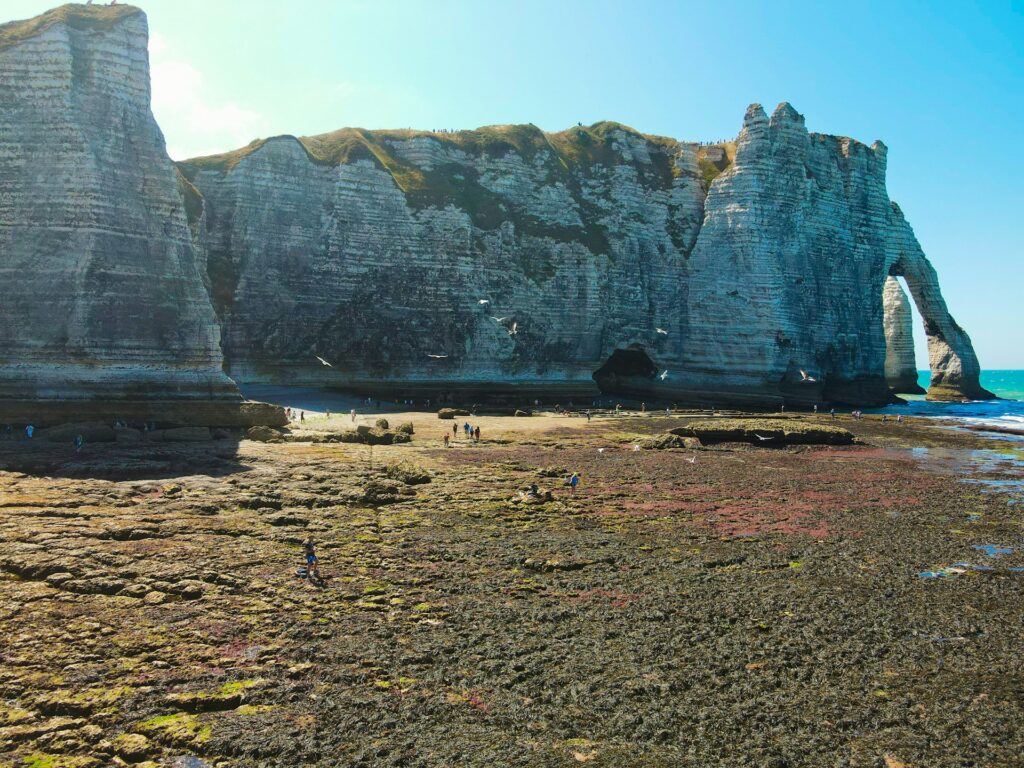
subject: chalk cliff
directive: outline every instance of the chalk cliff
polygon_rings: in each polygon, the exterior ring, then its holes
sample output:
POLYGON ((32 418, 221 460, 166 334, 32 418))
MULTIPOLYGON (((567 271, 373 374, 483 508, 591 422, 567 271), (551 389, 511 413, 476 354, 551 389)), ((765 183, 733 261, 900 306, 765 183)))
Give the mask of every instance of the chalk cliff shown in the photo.
POLYGON ((886 343, 885 377, 888 385, 895 392, 903 393, 924 394, 918 383, 918 373, 915 359, 913 333, 913 320, 910 302, 906 294, 896 278, 890 276, 886 278, 883 296, 884 324, 886 343))
POLYGON ((219 329, 205 284, 205 260, 187 220, 183 192, 184 181, 167 155, 163 137, 151 113, 146 16, 130 6, 93 6, 67 5, 29 21, 0 25, 0 285, 0 399, 7 401, 54 399, 164 399, 241 400, 234 383, 223 373, 219 329))
MULTIPOLYGON (((927 320, 937 394, 952 398, 978 396, 978 367, 970 342, 946 311, 931 268, 885 188, 886 147, 806 131, 803 117, 785 103, 769 118, 757 104, 749 108, 736 144, 706 146, 640 134, 620 124, 602 123, 549 135, 532 126, 498 126, 454 133, 345 130, 321 136, 264 139, 231 153, 181 163, 182 171, 202 193, 206 213, 209 268, 231 373, 241 380, 330 384, 370 390, 422 388, 429 391, 592 391, 592 379, 609 391, 656 397, 740 403, 815 402, 882 403, 888 400, 884 289, 889 275, 905 275, 927 320)), ((914 368, 911 345, 900 364, 914 368)), ((894 382, 896 390, 917 387, 910 380, 894 382)))
POLYGON ((933 379, 930 397, 985 397, 970 340, 948 313, 932 268, 885 186, 886 147, 806 131, 802 115, 784 103, 769 118, 758 104, 748 109, 737 141, 711 146, 648 135, 611 121, 548 134, 529 124, 446 133, 346 129, 318 136, 270 138, 222 155, 171 164, 150 109, 146 19, 132 6, 73 6, 0 27, 0 262, 6 296, 0 307, 0 399, 238 399, 231 375, 246 382, 330 385, 372 392, 591 396, 598 391, 718 403, 881 403, 911 384, 904 305, 886 292, 891 278, 902 274, 926 322, 933 379))

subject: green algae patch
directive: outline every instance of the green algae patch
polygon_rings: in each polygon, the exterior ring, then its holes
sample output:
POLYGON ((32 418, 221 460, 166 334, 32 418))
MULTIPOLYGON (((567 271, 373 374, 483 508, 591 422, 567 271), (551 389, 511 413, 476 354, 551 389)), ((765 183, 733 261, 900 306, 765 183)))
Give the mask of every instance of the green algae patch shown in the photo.
POLYGON ((670 430, 675 435, 695 437, 703 444, 726 442, 745 442, 765 447, 799 444, 847 445, 853 443, 854 434, 840 427, 816 423, 804 423, 796 420, 756 419, 714 419, 694 422, 686 426, 670 430))
POLYGON ((208 725, 202 723, 198 715, 185 712, 158 716, 135 725, 135 729, 162 742, 178 746, 200 746, 208 741, 212 735, 212 728, 208 725))
POLYGON ((188 712, 200 712, 223 711, 237 708, 244 700, 246 691, 259 684, 260 680, 243 680, 224 683, 220 688, 215 691, 178 693, 168 696, 167 702, 188 712))
POLYGON ((35 715, 29 710, 20 707, 8 705, 0 703, 0 727, 18 724, 33 719, 35 715))
POLYGON ((23 758, 21 765, 27 768, 93 768, 101 765, 100 761, 94 757, 57 755, 41 753, 35 753, 23 758))
POLYGON ((63 690, 50 692, 39 697, 35 703, 38 709, 46 715, 82 715, 111 710, 124 698, 134 693, 136 689, 129 686, 117 686, 108 688, 93 688, 80 691, 63 690))

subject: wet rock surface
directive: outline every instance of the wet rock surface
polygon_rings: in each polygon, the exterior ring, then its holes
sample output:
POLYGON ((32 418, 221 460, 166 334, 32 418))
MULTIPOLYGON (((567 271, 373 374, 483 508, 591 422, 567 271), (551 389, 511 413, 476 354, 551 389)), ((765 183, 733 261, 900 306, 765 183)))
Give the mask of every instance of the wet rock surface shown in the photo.
POLYGON ((302 435, 339 429, 345 419, 292 425, 294 442, 238 442, 227 465, 214 440, 139 447, 88 443, 80 455, 56 443, 0 442, 0 701, 0 763, 19 765, 329 766, 567 766, 580 762, 611 766, 1007 766, 1016 764, 1024 719, 1020 664, 1023 609, 1019 513, 1005 494, 959 479, 1005 478, 1021 469, 982 436, 911 424, 841 421, 863 445, 764 449, 749 445, 634 451, 634 445, 690 423, 687 417, 479 417, 485 439, 444 449, 436 413, 403 415, 417 430, 412 443, 387 446, 302 442, 302 435), (187 467, 160 478, 116 475, 145 461, 185 462, 187 467), (296 577, 305 536, 315 539, 322 580, 296 577), (511 501, 539 478, 542 498, 532 505, 511 501), (918 576, 963 562, 973 565, 937 579, 918 576), (573 497, 564 482, 572 471, 583 478, 573 497), (14 468, 18 460, 47 467, 43 472, 14 468), (984 465, 963 457, 993 455, 984 465))

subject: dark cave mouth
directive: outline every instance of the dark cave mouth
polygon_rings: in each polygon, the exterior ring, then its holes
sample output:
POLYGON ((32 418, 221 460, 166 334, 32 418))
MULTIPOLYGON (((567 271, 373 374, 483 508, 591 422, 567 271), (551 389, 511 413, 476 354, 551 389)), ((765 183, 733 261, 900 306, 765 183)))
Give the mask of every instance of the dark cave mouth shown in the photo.
POLYGON ((656 366, 643 348, 638 345, 634 345, 627 348, 614 350, 602 366, 593 373, 592 377, 602 391, 610 393, 627 392, 639 384, 650 383, 654 379, 657 372, 656 366))

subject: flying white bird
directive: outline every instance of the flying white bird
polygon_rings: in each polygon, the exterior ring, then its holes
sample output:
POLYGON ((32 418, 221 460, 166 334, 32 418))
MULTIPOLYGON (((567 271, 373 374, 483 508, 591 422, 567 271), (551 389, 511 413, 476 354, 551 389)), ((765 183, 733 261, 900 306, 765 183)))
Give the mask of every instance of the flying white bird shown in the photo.
POLYGON ((491 319, 501 324, 502 324, 509 320, 511 318, 507 317, 496 317, 492 316, 491 319))
POLYGON ((756 437, 761 441, 766 441, 775 439, 774 436, 763 436, 759 434, 755 433, 755 437, 756 437))
POLYGON ((511 328, 508 332, 510 336, 516 336, 518 332, 518 323, 514 321, 511 328))
POLYGON ((800 369, 801 378, 802 382, 813 383, 817 381, 816 377, 812 377, 805 371, 800 369))
POLYGON ((686 462, 693 464, 697 463, 697 458, 695 454, 692 458, 688 458, 686 462))
POLYGON ((448 357, 450 355, 446 354, 429 354, 428 352, 427 356, 434 359, 444 359, 448 357))
POLYGON ((668 331, 662 328, 658 327, 655 329, 658 334, 663 335, 668 335, 668 331))
POLYGON ((333 367, 330 363, 321 357, 317 356, 315 356, 322 364, 323 365, 329 367, 333 367))
POLYGON ((491 302, 490 301, 486 299, 480 299, 478 303, 482 306, 487 305, 491 302))
POLYGON ((663 381, 667 379, 668 377, 668 371, 666 368, 659 376, 659 378, 663 381))

